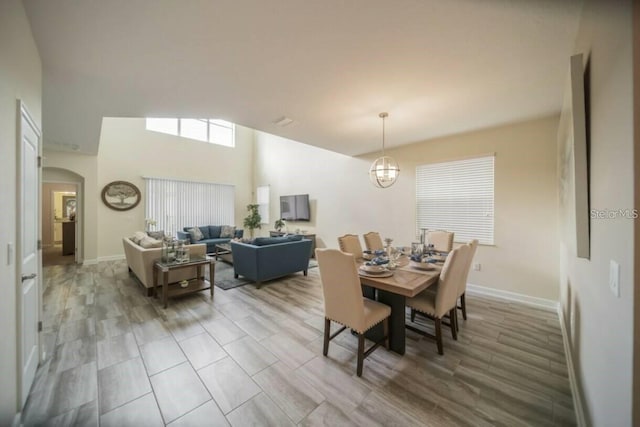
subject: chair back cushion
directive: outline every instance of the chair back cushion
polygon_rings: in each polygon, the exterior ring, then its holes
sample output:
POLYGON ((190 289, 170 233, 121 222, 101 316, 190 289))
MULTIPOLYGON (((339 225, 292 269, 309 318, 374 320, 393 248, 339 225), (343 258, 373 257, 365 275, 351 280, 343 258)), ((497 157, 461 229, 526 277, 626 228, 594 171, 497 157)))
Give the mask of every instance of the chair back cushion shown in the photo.
POLYGON ((458 291, 458 296, 460 296, 466 292, 467 283, 468 277, 471 267, 476 250, 478 245, 478 239, 474 239, 465 245, 468 247, 467 260, 464 273, 463 274, 463 278, 460 283, 458 291))
POLYGON ((377 232, 370 232, 363 235, 364 240, 365 242, 365 246, 367 250, 372 251, 380 250, 384 249, 383 243, 379 233, 377 232))
POLYGON ((353 234, 347 234, 338 238, 338 242, 341 251, 354 255, 357 258, 361 258, 363 253, 361 245, 358 236, 353 234))
POLYGON ((364 309, 364 303, 361 286, 354 255, 335 249, 316 249, 316 253, 322 285, 325 309, 325 317, 349 327, 359 332, 364 332, 365 328, 364 309))
POLYGON ((438 251, 444 252, 448 252, 452 250, 453 243, 454 237, 454 233, 441 230, 437 230, 433 231, 427 231, 427 239, 426 243, 434 245, 434 249, 438 251))
POLYGON ((447 257, 440 274, 435 302, 435 313, 436 317, 441 318, 455 306, 457 302, 459 286, 464 277, 469 247, 465 244, 451 251, 447 257))

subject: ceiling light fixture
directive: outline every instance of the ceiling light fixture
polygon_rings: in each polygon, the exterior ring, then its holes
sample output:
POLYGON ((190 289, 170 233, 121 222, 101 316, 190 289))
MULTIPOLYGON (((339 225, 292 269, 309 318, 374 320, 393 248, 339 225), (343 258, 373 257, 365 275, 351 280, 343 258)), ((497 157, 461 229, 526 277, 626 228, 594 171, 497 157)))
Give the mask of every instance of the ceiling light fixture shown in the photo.
POLYGON ((378 115, 382 120, 382 156, 376 159, 371 166, 369 172, 369 176, 372 183, 379 188, 387 188, 394 184, 399 176, 400 170, 398 163, 391 157, 385 156, 385 118, 389 117, 387 112, 383 112, 378 115))

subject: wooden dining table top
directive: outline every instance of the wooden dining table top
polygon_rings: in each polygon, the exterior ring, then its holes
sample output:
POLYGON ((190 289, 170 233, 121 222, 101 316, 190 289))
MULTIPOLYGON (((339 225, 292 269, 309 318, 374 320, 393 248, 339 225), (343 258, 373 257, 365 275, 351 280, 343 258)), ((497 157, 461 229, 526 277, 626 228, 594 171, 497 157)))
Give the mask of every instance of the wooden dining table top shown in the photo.
POLYGON ((378 277, 371 275, 360 275, 361 284, 408 297, 413 297, 438 281, 441 269, 441 265, 435 265, 434 270, 422 270, 416 269, 410 265, 408 259, 399 261, 397 268, 393 270, 393 275, 389 277, 378 277))

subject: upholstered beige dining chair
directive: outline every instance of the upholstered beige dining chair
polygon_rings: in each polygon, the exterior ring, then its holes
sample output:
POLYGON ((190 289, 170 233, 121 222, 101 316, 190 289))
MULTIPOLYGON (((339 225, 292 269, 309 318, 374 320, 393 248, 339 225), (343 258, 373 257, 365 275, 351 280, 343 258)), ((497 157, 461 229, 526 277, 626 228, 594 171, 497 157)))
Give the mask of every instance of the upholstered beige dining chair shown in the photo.
POLYGON ((363 235, 364 240, 366 249, 370 251, 380 250, 384 249, 383 243, 379 233, 377 232, 370 232, 363 235))
POLYGON ((434 245, 434 250, 442 252, 448 252, 452 250, 454 237, 454 233, 442 230, 432 230, 426 232, 426 239, 425 243, 434 245))
MULTIPOLYGON (((460 305, 456 307, 462 311, 463 320, 467 320, 466 303, 466 296, 465 298, 468 277, 471 267, 476 250, 478 245, 478 239, 473 239, 472 241, 466 244, 468 246, 467 259, 465 271, 458 290, 458 296, 460 303, 460 305)), ((457 314, 456 316, 456 324, 457 322, 457 314)))
POLYGON ((353 234, 346 234, 343 236, 338 237, 338 241, 340 250, 347 253, 354 255, 358 259, 362 258, 363 253, 361 244, 358 236, 353 234))
POLYGON ((357 333, 358 339, 357 362, 357 376, 362 376, 363 360, 377 348, 382 342, 388 349, 388 319, 392 309, 386 305, 363 297, 354 255, 346 253, 336 249, 315 249, 323 289, 325 317, 323 355, 328 356, 329 342, 348 327, 357 333), (367 350, 364 350, 364 333, 381 322, 383 323, 384 337, 367 350), (330 330, 331 320, 344 326, 330 336, 330 330))
POLYGON ((435 321, 435 337, 427 332, 407 323, 406 328, 426 336, 431 337, 436 339, 438 353, 443 355, 442 326, 442 320, 447 314, 451 320, 449 324, 453 338, 457 340, 456 321, 457 293, 460 286, 460 281, 463 280, 468 250, 468 246, 464 245, 451 251, 448 256, 442 268, 438 282, 438 287, 436 293, 424 291, 416 296, 406 300, 406 305, 412 310, 422 314, 435 321))

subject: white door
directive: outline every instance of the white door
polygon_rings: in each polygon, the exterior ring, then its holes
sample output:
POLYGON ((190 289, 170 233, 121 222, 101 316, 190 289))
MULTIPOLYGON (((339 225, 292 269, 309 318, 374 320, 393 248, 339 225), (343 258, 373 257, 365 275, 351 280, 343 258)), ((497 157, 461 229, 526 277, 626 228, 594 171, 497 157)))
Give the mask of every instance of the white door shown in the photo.
POLYGON ((30 117, 24 105, 19 102, 19 110, 21 115, 19 171, 20 182, 18 210, 18 276, 20 280, 19 304, 20 318, 18 334, 20 339, 19 356, 21 370, 20 375, 20 382, 22 405, 26 402, 36 371, 39 361, 38 353, 39 343, 38 323, 40 310, 39 271, 40 257, 38 245, 39 227, 39 154, 40 134, 38 128, 30 117))

